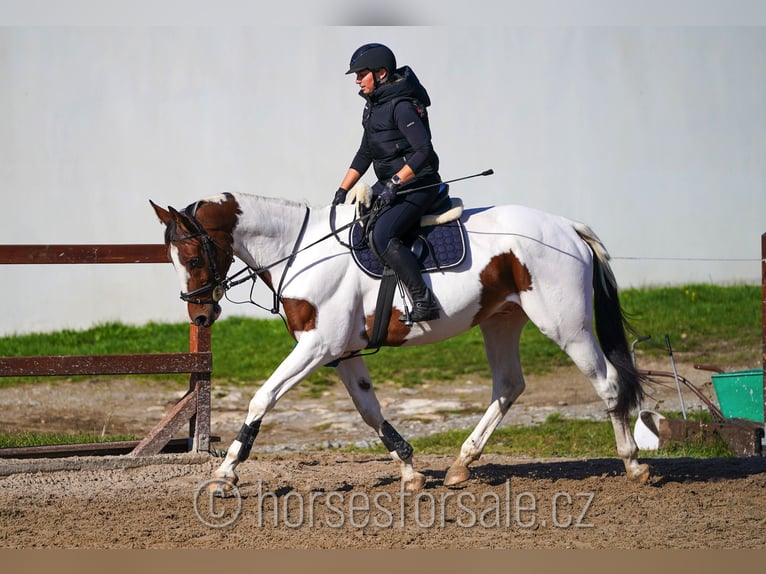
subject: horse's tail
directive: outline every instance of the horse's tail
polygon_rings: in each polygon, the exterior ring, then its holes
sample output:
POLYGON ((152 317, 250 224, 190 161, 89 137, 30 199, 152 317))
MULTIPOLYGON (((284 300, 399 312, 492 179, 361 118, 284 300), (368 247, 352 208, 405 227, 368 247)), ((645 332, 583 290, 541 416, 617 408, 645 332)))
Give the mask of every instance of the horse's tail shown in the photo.
POLYGON ((617 402, 610 412, 626 419, 632 410, 639 407, 643 398, 642 379, 633 363, 626 337, 625 329, 633 331, 626 319, 619 301, 617 284, 609 262, 610 257, 605 247, 599 238, 586 224, 574 223, 574 228, 583 241, 588 245, 594 254, 593 265, 594 310, 596 331, 601 347, 610 363, 614 366, 618 374, 618 393, 617 402))

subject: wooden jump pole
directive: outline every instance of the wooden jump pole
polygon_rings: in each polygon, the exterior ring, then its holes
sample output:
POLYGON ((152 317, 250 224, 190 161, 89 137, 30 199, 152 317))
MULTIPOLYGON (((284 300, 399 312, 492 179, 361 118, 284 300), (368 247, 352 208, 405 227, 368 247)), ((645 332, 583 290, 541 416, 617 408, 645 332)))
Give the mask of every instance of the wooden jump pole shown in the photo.
MULTIPOLYGON (((131 452, 131 456, 158 454, 168 443, 172 437, 188 423, 189 435, 187 450, 208 452, 210 440, 210 384, 212 365, 210 329, 190 324, 189 352, 123 355, 110 355, 11 357, 0 357, 0 376, 39 376, 190 373, 189 388, 186 394, 131 452)), ((111 245, 0 245, 0 264, 109 264, 132 263, 168 263, 167 247, 161 244, 115 244, 111 245)))

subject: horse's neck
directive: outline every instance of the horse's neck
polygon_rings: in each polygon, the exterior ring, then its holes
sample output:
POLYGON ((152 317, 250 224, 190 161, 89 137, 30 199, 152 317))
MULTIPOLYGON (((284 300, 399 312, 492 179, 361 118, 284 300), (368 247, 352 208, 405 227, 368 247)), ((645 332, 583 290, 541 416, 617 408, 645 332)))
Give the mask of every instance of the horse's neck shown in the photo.
POLYGON ((290 255, 300 232, 306 213, 306 206, 281 200, 246 195, 237 197, 241 211, 237 225, 234 231, 234 250, 241 259, 253 267, 262 267, 290 255))

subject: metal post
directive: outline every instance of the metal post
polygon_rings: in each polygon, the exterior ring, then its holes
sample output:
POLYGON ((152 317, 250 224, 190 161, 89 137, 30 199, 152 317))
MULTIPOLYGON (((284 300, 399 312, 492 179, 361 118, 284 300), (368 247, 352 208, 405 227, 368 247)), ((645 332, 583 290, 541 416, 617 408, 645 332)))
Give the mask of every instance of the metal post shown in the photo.
POLYGON ((761 441, 762 447, 762 454, 766 456, 766 232, 761 237, 762 265, 762 359, 764 398, 764 436, 761 441))
POLYGON ((665 333, 665 339, 666 345, 669 355, 673 373, 677 388, 680 403, 684 420, 688 419, 687 418, 687 413, 685 405, 684 398, 682 393, 680 380, 678 375, 674 358, 670 341, 669 335, 665 333))

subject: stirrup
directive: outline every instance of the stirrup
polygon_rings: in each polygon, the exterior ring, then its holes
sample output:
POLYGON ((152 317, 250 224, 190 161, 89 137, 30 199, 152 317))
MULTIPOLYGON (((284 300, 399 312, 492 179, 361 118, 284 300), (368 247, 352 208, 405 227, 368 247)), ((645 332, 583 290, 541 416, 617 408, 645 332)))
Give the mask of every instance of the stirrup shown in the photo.
POLYGON ((413 302, 413 308, 411 312, 405 308, 405 313, 399 317, 399 321, 404 323, 408 326, 412 326, 413 323, 434 320, 439 318, 440 316, 439 308, 431 302, 433 301, 425 300, 423 301, 417 301, 413 302))

